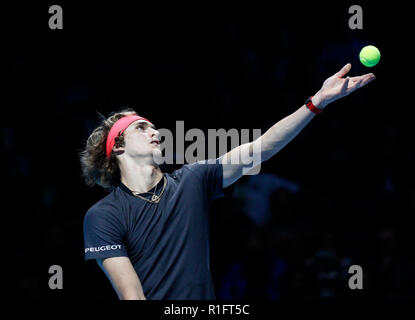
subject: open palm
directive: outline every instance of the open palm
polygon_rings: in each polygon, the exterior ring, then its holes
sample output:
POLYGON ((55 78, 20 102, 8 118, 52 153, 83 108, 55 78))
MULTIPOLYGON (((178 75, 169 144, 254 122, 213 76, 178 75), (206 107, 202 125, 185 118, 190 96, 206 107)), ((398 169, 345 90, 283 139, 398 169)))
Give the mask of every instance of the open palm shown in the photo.
POLYGON ((328 104, 345 96, 346 96, 357 89, 364 86, 368 83, 375 79, 374 73, 370 73, 359 76, 353 77, 343 77, 351 70, 351 65, 352 64, 348 63, 338 72, 332 76, 325 80, 319 92, 324 98, 322 103, 322 107, 324 107, 328 104))

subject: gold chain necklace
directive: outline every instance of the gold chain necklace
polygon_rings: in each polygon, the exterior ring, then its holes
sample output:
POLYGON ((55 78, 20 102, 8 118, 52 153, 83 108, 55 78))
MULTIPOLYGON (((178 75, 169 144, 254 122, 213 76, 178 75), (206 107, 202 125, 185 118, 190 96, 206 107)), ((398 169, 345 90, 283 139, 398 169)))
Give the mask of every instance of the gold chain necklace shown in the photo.
MULTIPOLYGON (((165 189, 167 183, 167 179, 165 175, 163 175, 164 179, 163 187, 159 195, 156 195, 155 193, 157 189, 157 185, 159 184, 156 185, 152 196, 151 199, 148 199, 139 195, 141 194, 138 192, 132 191, 133 195, 141 199, 151 203, 159 203, 162 195, 165 189)), ((151 193, 149 192, 143 192, 146 193, 151 193)))

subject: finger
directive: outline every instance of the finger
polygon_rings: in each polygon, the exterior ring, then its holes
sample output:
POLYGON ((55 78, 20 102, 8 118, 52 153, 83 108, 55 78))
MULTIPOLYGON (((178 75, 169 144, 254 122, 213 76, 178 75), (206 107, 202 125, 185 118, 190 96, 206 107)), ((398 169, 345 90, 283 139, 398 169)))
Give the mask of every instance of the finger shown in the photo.
POLYGON ((347 63, 336 75, 341 78, 345 76, 350 70, 351 68, 351 64, 349 63, 347 63))
POLYGON ((361 79, 360 79, 351 86, 348 88, 347 93, 347 94, 351 94, 350 93, 355 91, 357 89, 363 86, 363 81, 365 80, 361 79))
POLYGON ((373 75, 374 76, 369 76, 363 79, 362 81, 362 85, 361 85, 362 87, 374 80, 377 78, 373 75))
POLYGON ((377 78, 372 74, 368 74, 360 77, 356 77, 356 79, 354 79, 353 83, 360 81, 361 81, 361 87, 369 83, 375 79, 377 78))
POLYGON ((372 78, 374 79, 375 77, 373 73, 367 73, 369 74, 365 74, 361 76, 352 77, 351 79, 353 83, 354 82, 359 81, 361 79, 365 79, 369 78, 368 79, 372 78))
POLYGON ((344 82, 341 89, 341 95, 343 96, 347 94, 348 89, 349 85, 350 77, 347 77, 344 82))

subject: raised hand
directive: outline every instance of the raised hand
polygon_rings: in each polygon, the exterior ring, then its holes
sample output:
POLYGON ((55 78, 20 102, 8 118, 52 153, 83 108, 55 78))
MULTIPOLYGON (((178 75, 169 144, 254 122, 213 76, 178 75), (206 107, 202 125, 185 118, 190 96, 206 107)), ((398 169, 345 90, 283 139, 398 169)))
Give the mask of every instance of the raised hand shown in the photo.
POLYGON ((373 73, 370 73, 359 76, 353 77, 348 76, 344 78, 351 68, 351 64, 348 63, 338 72, 332 76, 325 80, 321 88, 316 95, 312 99, 314 104, 319 108, 324 108, 330 103, 339 99, 364 86, 376 78, 373 73))

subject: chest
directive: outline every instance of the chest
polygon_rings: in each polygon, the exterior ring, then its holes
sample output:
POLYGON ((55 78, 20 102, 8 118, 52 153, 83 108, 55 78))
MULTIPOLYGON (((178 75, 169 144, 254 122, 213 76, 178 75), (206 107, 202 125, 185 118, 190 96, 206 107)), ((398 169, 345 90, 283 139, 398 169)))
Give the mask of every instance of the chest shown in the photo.
POLYGON ((182 188, 170 188, 166 191, 161 200, 158 204, 145 203, 144 205, 131 205, 128 209, 128 231, 126 237, 127 250, 129 251, 129 255, 133 260, 154 254, 156 252, 168 251, 175 247, 186 246, 188 241, 205 241, 209 231, 209 206, 206 193, 200 186, 182 186, 182 188))

